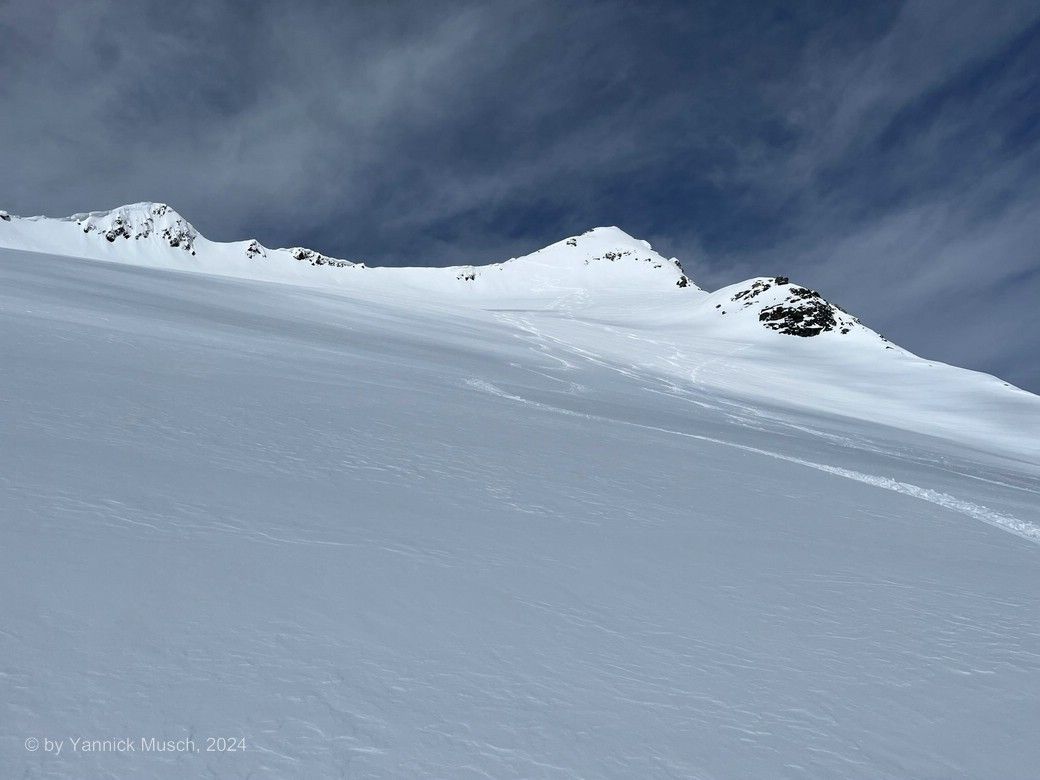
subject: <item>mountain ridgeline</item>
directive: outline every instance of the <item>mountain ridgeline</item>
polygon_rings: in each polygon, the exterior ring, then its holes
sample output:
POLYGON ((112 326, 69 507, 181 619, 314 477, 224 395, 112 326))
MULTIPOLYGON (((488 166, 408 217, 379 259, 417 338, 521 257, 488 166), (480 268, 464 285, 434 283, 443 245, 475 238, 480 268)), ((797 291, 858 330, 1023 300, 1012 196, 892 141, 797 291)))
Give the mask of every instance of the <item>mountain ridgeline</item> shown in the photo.
POLYGON ((684 297, 692 310, 702 308, 712 317, 756 323, 763 332, 795 337, 846 336, 854 332, 876 337, 855 318, 811 289, 794 284, 784 277, 759 277, 725 288, 724 295, 706 293, 688 277, 678 259, 666 259, 644 242, 615 227, 596 228, 553 244, 526 256, 488 265, 439 268, 370 268, 362 262, 335 258, 305 247, 268 248, 255 239, 220 243, 208 240, 186 219, 167 204, 144 202, 62 218, 34 217, 22 218, 0 211, 0 246, 19 249, 238 277, 293 282, 319 286, 382 287, 423 295, 458 297, 472 302, 491 301, 506 296, 569 301, 629 294, 684 297))

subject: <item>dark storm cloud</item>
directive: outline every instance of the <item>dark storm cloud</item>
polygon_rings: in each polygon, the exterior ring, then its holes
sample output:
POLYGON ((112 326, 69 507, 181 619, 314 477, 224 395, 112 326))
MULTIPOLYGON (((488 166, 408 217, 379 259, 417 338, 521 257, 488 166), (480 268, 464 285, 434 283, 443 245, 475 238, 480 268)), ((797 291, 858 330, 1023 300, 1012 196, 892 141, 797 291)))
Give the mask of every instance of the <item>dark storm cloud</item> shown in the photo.
POLYGON ((387 264, 481 263, 519 254, 594 225, 615 224, 686 260, 706 287, 762 273, 785 273, 816 286, 898 342, 924 355, 991 371, 1040 390, 1040 178, 1040 11, 1034 3, 459 3, 0 2, 0 205, 16 213, 63 214, 139 200, 169 201, 212 239, 229 240, 253 235, 271 245, 306 244, 336 255, 387 264))

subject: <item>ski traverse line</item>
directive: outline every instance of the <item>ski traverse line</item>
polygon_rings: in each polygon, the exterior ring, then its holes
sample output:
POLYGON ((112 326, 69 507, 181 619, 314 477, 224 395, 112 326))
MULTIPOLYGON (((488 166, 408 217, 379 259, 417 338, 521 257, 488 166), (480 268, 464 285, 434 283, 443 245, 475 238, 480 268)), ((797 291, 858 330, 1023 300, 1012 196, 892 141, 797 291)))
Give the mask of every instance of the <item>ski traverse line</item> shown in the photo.
POLYGON ((509 393, 484 380, 473 378, 464 381, 467 386, 473 389, 546 411, 601 422, 617 424, 679 436, 725 446, 793 463, 837 476, 916 498, 967 516, 1036 544, 1040 544, 1040 525, 1008 515, 1003 514, 945 493, 887 477, 869 474, 804 459, 713 437, 572 410, 543 403, 509 393))

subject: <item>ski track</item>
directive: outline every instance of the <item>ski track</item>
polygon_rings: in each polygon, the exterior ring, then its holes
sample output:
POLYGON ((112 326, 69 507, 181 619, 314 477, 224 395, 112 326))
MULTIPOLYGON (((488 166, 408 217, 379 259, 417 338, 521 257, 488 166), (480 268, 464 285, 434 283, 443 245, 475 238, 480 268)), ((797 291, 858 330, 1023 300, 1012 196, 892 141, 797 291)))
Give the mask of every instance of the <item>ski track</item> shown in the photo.
POLYGON ((729 447, 792 463, 922 500, 972 518, 1036 544, 1040 544, 1040 525, 995 511, 988 508, 955 497, 945 493, 887 477, 869 474, 804 459, 756 447, 709 436, 571 410, 532 400, 505 391, 490 383, 480 379, 468 379, 465 384, 471 388, 546 411, 605 423, 629 426, 729 447))
MULTIPOLYGON (((794 421, 782 413, 766 411, 751 405, 700 390, 700 375, 706 367, 727 367, 732 360, 719 356, 695 362, 671 342, 645 338, 617 327, 580 318, 567 310, 556 310, 555 314, 575 326, 597 327, 606 333, 616 342, 622 339, 634 340, 656 347, 669 346, 673 353, 664 360, 673 373, 687 376, 687 384, 682 384, 650 366, 620 365, 611 360, 544 332, 528 319, 515 316, 515 312, 495 312, 496 320, 516 328, 536 341, 532 348, 536 353, 563 364, 564 370, 575 370, 580 367, 553 353, 554 348, 572 357, 641 383, 644 391, 669 397, 722 415, 733 424, 756 431, 778 433, 777 428, 806 433, 820 440, 841 446, 930 467, 956 476, 1040 496, 1040 489, 968 473, 950 467, 940 459, 917 456, 906 450, 879 445, 860 436, 836 435, 794 421)), ((746 345, 734 348, 731 357, 749 349, 746 345)))

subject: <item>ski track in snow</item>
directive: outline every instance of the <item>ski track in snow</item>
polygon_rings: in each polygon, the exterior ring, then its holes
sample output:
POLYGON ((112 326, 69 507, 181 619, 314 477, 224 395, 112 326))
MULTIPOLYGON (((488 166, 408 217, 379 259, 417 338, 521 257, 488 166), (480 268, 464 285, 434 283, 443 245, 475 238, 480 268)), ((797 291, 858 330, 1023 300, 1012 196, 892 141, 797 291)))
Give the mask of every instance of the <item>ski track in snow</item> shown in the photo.
POLYGON ((528 399, 505 391, 488 382, 478 379, 468 379, 465 384, 474 389, 548 412, 573 416, 604 423, 624 425, 729 447, 804 466, 837 476, 916 498, 967 516, 1012 534, 1036 544, 1040 544, 1040 525, 995 511, 941 492, 887 477, 869 474, 791 456, 718 438, 571 410, 528 399))

